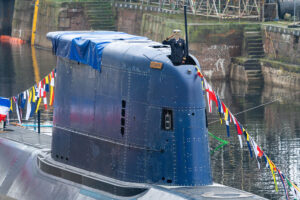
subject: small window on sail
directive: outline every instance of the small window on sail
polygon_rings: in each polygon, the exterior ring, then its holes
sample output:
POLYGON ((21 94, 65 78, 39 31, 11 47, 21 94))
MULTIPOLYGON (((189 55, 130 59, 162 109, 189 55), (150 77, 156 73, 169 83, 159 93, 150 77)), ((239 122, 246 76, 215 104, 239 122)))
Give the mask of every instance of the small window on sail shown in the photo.
POLYGON ((163 108, 162 112, 161 125, 162 130, 171 131, 173 130, 173 111, 170 109, 163 108))

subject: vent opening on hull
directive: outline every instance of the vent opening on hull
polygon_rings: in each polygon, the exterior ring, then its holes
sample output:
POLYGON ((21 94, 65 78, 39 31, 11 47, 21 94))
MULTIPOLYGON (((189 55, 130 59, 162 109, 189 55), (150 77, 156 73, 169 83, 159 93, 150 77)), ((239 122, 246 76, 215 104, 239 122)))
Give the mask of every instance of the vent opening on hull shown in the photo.
POLYGON ((121 116, 121 129, 120 129, 122 137, 125 133, 125 120, 126 106, 126 101, 124 100, 122 100, 121 105, 122 103, 121 116))

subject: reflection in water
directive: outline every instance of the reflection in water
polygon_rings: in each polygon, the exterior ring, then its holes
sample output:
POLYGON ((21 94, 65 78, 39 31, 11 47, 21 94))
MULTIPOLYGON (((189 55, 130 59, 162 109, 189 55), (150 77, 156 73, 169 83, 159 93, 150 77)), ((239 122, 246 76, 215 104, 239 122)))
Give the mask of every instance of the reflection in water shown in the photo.
MULTIPOLYGON (((233 114, 280 98, 279 100, 253 110, 236 115, 239 120, 258 144, 281 171, 289 178, 299 185, 300 183, 300 140, 300 93, 297 91, 290 91, 286 89, 278 88, 274 88, 267 85, 263 86, 249 85, 233 82, 213 82, 212 84, 218 93, 222 97, 224 102, 230 109, 233 114)), ((220 121, 217 114, 209 114, 209 122, 218 121, 209 125, 209 130, 219 137, 229 141, 231 143, 211 156, 214 181, 223 184, 251 192, 270 199, 277 199, 284 198, 284 191, 280 179, 277 180, 279 188, 279 193, 275 192, 275 188, 271 173, 269 169, 265 168, 265 162, 261 159, 261 170, 258 169, 256 159, 251 157, 246 142, 242 150, 240 148, 235 127, 231 126, 231 137, 227 138, 225 125, 220 125, 220 121)), ((211 139, 211 149, 218 145, 217 141, 211 139)))
MULTIPOLYGON (((0 90, 0 96, 9 97, 17 94, 27 89, 35 84, 35 74, 32 53, 31 46, 27 44, 25 45, 12 45, 5 43, 0 43, 0 69, 1 73, 0 75, 1 79, 0 90), (12 89, 6 89, 10 87, 12 89)), ((40 72, 39 77, 43 77, 51 71, 55 67, 56 63, 55 58, 50 51, 36 49, 36 62, 40 72)))
POLYGON ((12 58, 11 51, 11 46, 7 44, 3 44, 2 46, 0 42, 0 59, 1 64, 0 67, 0 96, 11 96, 13 91, 15 79, 14 63, 12 58))
MULTIPOLYGON (((234 82, 224 82, 216 81, 211 84, 215 90, 224 102, 230 109, 232 113, 236 113, 276 99, 282 97, 279 101, 258 108, 235 116, 244 126, 255 140, 263 149, 274 163, 292 180, 299 185, 300 179, 300 94, 286 89, 274 88, 266 85, 248 84, 250 85, 234 82)), ((262 169, 258 170, 255 158, 250 158, 249 151, 245 143, 244 149, 240 149, 235 127, 231 126, 231 137, 227 138, 225 125, 220 125, 220 121, 217 114, 209 114, 209 130, 217 136, 229 141, 230 143, 217 151, 211 156, 214 181, 223 184, 251 192, 265 197, 271 199, 284 198, 283 187, 278 179, 279 193, 275 192, 272 176, 270 171, 264 167, 264 161, 261 162, 262 169)), ((55 60, 50 51, 38 50, 31 50, 30 45, 16 46, 12 46, 0 43, 0 96, 4 96, 9 97, 17 94, 32 86, 38 80, 46 75, 55 67, 55 60), (36 65, 34 57, 34 51, 36 51, 36 65)), ((47 124, 52 124, 52 110, 42 111, 42 123, 47 124)), ((220 144, 215 140, 211 139, 210 144, 212 149, 220 144)), ((42 132, 51 132, 51 128, 41 128, 42 132)), ((34 118, 26 124, 34 124, 34 118)), ((218 113, 215 108, 214 113, 218 113)))
POLYGON ((38 84, 41 79, 40 76, 39 68, 36 55, 36 51, 34 46, 31 46, 32 58, 33 67, 34 71, 35 79, 36 84, 38 84))
MULTIPOLYGON (((50 51, 43 50, 34 48, 27 44, 23 45, 13 45, 6 43, 0 43, 0 96, 5 97, 11 97, 16 95, 22 92, 31 87, 43 77, 52 71, 56 64, 56 59, 50 51)), ((52 110, 42 112, 42 122, 48 124, 52 123, 52 110)), ((36 119, 34 118, 25 124, 34 124, 36 119)), ((43 131, 51 132, 51 128, 42 128, 42 132, 43 131)), ((9 117, 15 119, 16 117, 13 113, 13 115, 9 117)))

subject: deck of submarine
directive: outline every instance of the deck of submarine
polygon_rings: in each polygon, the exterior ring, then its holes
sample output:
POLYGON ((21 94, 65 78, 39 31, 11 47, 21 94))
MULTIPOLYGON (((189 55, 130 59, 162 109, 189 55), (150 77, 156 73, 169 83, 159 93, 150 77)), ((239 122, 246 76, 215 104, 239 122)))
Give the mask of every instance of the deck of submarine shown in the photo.
MULTIPOLYGON (((145 188, 146 191, 131 197, 125 197, 113 195, 101 190, 93 190, 100 195, 95 195, 87 197, 75 199, 136 199, 142 200, 151 199, 165 199, 170 200, 193 199, 197 200, 216 199, 241 199, 245 200, 256 199, 265 199, 258 196, 250 193, 233 188, 218 184, 215 184, 207 186, 197 186, 193 187, 179 186, 168 186, 145 184, 141 184, 140 186, 145 188)), ((37 133, 20 127, 12 126, 8 126, 4 131, 0 131, 0 138, 4 139, 18 143, 22 145, 29 146, 36 151, 44 149, 51 149, 51 136, 37 133)), ((35 178, 44 179, 44 181, 49 181, 49 179, 60 181, 58 180, 62 179, 51 175, 46 177, 39 176, 35 178)), ((61 167, 65 169, 73 169, 75 168, 64 164, 58 164, 57 167, 61 167)), ((120 181, 112 179, 106 177, 104 181, 110 180, 111 183, 115 182, 118 185, 120 181)), ((127 187, 129 187, 134 183, 122 182, 121 180, 122 184, 127 184, 127 187)), ((84 174, 89 172, 79 169, 78 168, 78 172, 84 174)), ((72 184, 74 188, 78 188, 78 184, 72 184)), ((7 197, 8 199, 10 195, 4 192, 4 195, 8 195, 7 197)), ((0 187, 0 193, 2 193, 1 190, 2 184, 0 187)), ((16 198, 16 196, 12 196, 12 198, 16 198)), ((45 199, 52 199, 50 197, 45 199)), ((55 162, 52 164, 55 165, 55 162)))

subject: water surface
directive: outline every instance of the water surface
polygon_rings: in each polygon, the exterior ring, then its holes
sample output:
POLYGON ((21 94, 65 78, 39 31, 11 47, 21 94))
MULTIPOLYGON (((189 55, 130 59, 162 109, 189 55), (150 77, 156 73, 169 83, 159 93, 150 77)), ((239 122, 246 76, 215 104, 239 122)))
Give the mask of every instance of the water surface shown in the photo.
MULTIPOLYGON (((300 95, 299 91, 273 87, 266 85, 257 87, 253 84, 248 85, 236 82, 213 82, 214 87, 223 100, 226 105, 228 105, 233 114, 261 105, 261 107, 236 115, 237 119, 240 121, 257 143, 280 170, 291 180, 298 185, 300 184, 300 95), (275 102, 268 104, 268 103, 275 100, 275 102)), ((277 194, 270 170, 266 168, 264 160, 260 161, 261 168, 259 171, 256 159, 251 157, 246 142, 241 150, 235 127, 231 126, 231 137, 227 139, 225 124, 221 125, 217 114, 209 114, 209 122, 210 120, 209 130, 217 136, 230 142, 227 146, 216 152, 211 156, 214 181, 226 185, 254 193, 269 199, 285 199, 282 184, 278 176, 277 182, 280 191, 277 194)), ((215 148, 219 143, 215 140, 211 139, 210 148, 215 148)))
MULTIPOLYGON (((52 54, 50 50, 46 50, 32 47, 28 44, 20 45, 14 45, 7 43, 0 43, 0 97, 9 97, 15 96, 24 91, 28 89, 38 82, 48 74, 55 68, 56 62, 56 58, 52 54)), ((52 124, 52 109, 42 112, 42 124, 52 124)), ((24 124, 30 125, 34 125, 36 120, 37 120, 35 115, 33 119, 32 117, 28 122, 24 121, 24 124)), ((48 128, 42 128, 42 131, 48 133, 52 130, 48 128)), ((15 121, 16 118, 15 113, 13 113, 11 121, 15 121)), ((31 130, 36 128, 30 127, 31 130)))

